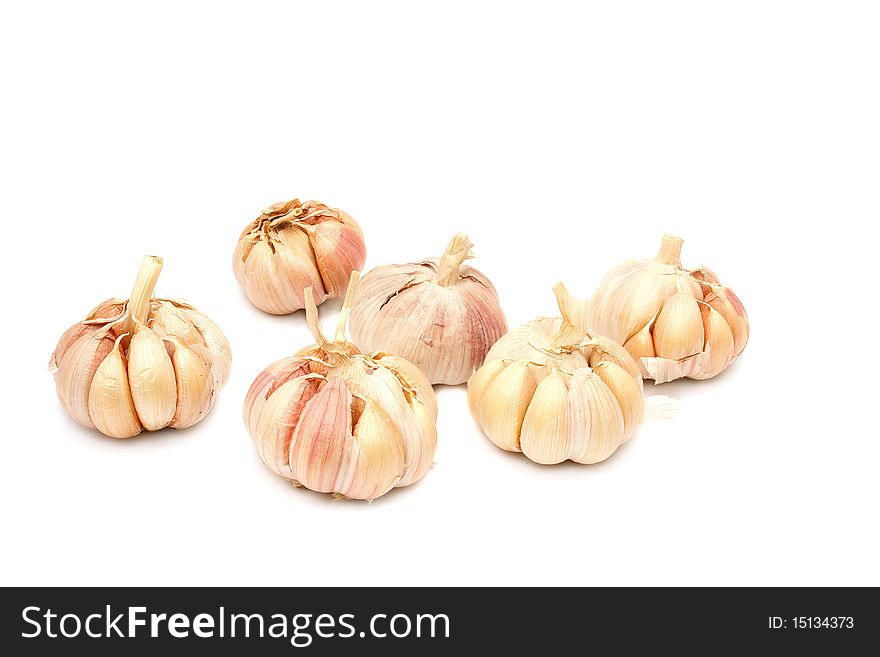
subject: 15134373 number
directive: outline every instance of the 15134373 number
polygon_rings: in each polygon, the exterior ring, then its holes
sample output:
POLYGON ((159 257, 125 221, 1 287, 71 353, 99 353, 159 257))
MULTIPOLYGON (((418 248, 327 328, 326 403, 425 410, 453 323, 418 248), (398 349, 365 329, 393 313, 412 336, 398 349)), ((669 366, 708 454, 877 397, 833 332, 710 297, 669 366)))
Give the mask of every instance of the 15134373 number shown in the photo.
POLYGON ((847 616, 798 616, 785 618, 777 616, 771 616, 768 620, 768 629, 854 629, 854 618, 847 616))

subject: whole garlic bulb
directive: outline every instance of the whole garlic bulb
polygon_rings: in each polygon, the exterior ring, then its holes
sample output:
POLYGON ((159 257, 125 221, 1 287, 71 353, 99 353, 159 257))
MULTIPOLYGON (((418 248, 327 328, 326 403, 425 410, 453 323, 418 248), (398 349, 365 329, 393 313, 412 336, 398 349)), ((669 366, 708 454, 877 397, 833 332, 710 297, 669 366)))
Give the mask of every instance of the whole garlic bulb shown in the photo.
POLYGON ((402 358, 386 353, 363 354, 347 340, 345 326, 357 286, 358 272, 353 272, 334 340, 328 340, 320 330, 316 306, 309 287, 305 291, 307 323, 317 343, 272 364, 255 379, 245 400, 244 419, 264 463, 274 472, 312 490, 347 498, 371 500, 396 487, 407 486, 422 478, 432 464, 436 446, 437 405, 431 384, 414 365, 402 358))
POLYGON ((366 351, 379 350, 400 355, 418 366, 433 384, 464 384, 483 361, 488 350, 507 330, 507 324, 494 287, 484 274, 462 263, 473 256, 471 252, 472 244, 464 234, 459 233, 452 239, 443 256, 403 265, 388 265, 375 268, 364 276, 351 313, 351 331, 354 342, 366 351))
POLYGON ((563 316, 559 318, 540 318, 507 332, 490 350, 483 365, 468 382, 468 396, 471 413, 487 437, 502 449, 524 453, 530 460, 543 464, 554 464, 569 460, 586 464, 597 463, 610 457, 620 445, 632 436, 643 418, 644 408, 641 377, 637 365, 622 346, 603 336, 591 335, 576 327, 586 319, 584 304, 571 298, 561 282, 554 289, 563 316))
POLYGON ((718 277, 708 268, 702 267, 689 271, 681 267, 680 256, 683 239, 666 234, 663 239, 660 251, 654 259, 627 261, 615 268, 604 278, 589 304, 587 327, 622 343, 639 363, 644 377, 662 383, 680 378, 707 379, 718 375, 743 352, 749 336, 749 323, 745 308, 732 290, 720 284, 718 277))
POLYGON ((143 260, 130 300, 110 299, 100 304, 81 321, 68 329, 61 337, 49 364, 55 375, 58 398, 66 411, 77 423, 116 438, 132 438, 143 430, 154 431, 167 427, 179 429, 194 425, 211 410, 216 391, 228 380, 231 361, 229 345, 219 326, 185 301, 151 298, 162 266, 161 258, 147 256, 143 260))
POLYGON ((301 202, 296 199, 270 206, 242 232, 233 254, 233 266, 236 277, 250 301, 263 311, 273 314, 289 314, 305 307, 303 289, 312 287, 316 302, 320 304, 326 299, 342 296, 351 272, 362 268, 366 255, 362 231, 355 220, 346 213, 316 201, 301 202))

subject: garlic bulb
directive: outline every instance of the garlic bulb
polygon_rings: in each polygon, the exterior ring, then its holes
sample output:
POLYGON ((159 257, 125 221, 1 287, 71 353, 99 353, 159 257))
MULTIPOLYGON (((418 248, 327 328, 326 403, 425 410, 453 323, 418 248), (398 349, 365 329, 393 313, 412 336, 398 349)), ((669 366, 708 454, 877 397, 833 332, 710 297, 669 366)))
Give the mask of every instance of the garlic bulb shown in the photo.
POLYGON ((472 244, 464 234, 456 234, 442 257, 403 265, 389 265, 377 267, 364 276, 351 315, 351 331, 354 342, 365 350, 379 350, 400 355, 418 366, 433 384, 464 384, 483 361, 488 350, 507 331, 507 324, 495 290, 490 281, 479 271, 463 264, 464 260, 473 257, 471 253, 472 244))
POLYGON ((680 254, 683 241, 678 237, 667 235, 663 239, 660 251, 655 259, 627 261, 612 270, 603 280, 589 304, 587 327, 622 343, 639 363, 644 377, 661 383, 680 378, 708 379, 722 372, 744 349, 749 336, 748 317, 742 304, 732 290, 720 284, 717 276, 704 266, 688 272, 680 263, 680 254))
POLYGON ((130 300, 110 299, 100 304, 82 321, 72 326, 62 336, 49 364, 55 375, 58 398, 66 411, 77 423, 116 438, 131 438, 143 430, 156 431, 167 426, 178 429, 197 424, 211 409, 216 391, 227 381, 232 356, 228 342, 219 327, 205 315, 184 301, 151 298, 162 266, 161 258, 147 256, 143 260, 130 300))
POLYGON ((507 333, 490 350, 483 365, 468 382, 468 396, 471 413, 487 437, 502 449, 524 453, 529 459, 542 464, 555 464, 567 460, 587 464, 600 462, 610 457, 620 445, 632 436, 644 417, 641 377, 636 363, 622 346, 603 336, 591 335, 576 327, 585 320, 585 304, 572 299, 561 282, 554 289, 563 318, 538 318, 507 333))
POLYGON ((233 266, 236 277, 250 301, 263 311, 273 314, 289 314, 305 307, 303 289, 311 286, 318 305, 326 299, 342 296, 351 272, 362 268, 366 255, 362 232, 355 220, 343 211, 331 208, 319 202, 294 200, 275 204, 268 208, 244 230, 234 251, 233 266))
POLYGON ((335 494, 340 497, 371 500, 386 493, 392 488, 406 486, 419 480, 432 465, 436 444, 437 404, 430 383, 414 365, 400 357, 382 352, 365 355, 347 340, 345 327, 358 283, 358 273, 354 272, 344 301, 334 341, 328 340, 321 332, 311 288, 305 290, 307 324, 317 343, 272 364, 255 379, 245 400, 244 419, 263 461, 273 472, 315 491, 335 494))

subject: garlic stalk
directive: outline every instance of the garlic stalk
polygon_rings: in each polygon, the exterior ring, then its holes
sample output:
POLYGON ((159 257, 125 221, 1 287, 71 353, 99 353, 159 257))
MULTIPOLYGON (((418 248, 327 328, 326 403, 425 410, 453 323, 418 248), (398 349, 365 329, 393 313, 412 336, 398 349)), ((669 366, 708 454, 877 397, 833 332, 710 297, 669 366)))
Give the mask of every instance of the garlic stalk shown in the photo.
POLYGON ((627 261, 615 268, 604 278, 589 304, 587 327, 622 343, 639 363, 643 376, 660 383, 680 378, 708 379, 722 372, 743 352, 749 336, 748 317, 742 304, 732 290, 720 284, 718 277, 705 266, 689 271, 679 263, 683 240, 667 234, 663 239, 660 251, 654 259, 627 261))
POLYGON ((346 339, 346 325, 358 283, 358 273, 353 271, 333 341, 326 338, 319 327, 317 310, 311 288, 305 290, 306 322, 317 343, 270 365, 253 382, 244 403, 244 420, 263 461, 273 472, 315 491, 334 494, 346 498, 371 500, 396 487, 406 486, 420 480, 432 465, 436 444, 437 404, 430 383, 413 364, 397 356, 381 352, 365 355, 346 339))
POLYGON ((167 426, 179 429, 194 425, 206 415, 212 406, 215 394, 229 376, 231 353, 226 337, 214 322, 186 302, 151 297, 163 264, 159 257, 147 256, 143 261, 129 301, 110 299, 101 303, 80 322, 69 328, 61 337, 50 361, 50 368, 55 374, 58 398, 69 415, 80 424, 116 438, 134 437, 143 430, 156 431, 167 426))
POLYGON ((233 266, 236 277, 250 301, 263 311, 273 314, 289 314, 305 307, 304 289, 311 286, 317 303, 342 295, 351 272, 362 268, 366 255, 362 232, 355 220, 346 213, 316 201, 301 202, 296 199, 270 206, 242 232, 233 254, 233 266))
POLYGON ((443 256, 403 265, 386 265, 375 268, 364 276, 351 313, 351 331, 354 342, 363 350, 379 350, 400 355, 418 366, 433 384, 464 384, 483 361, 488 350, 507 329, 507 324, 495 290, 490 281, 479 271, 462 263, 473 256, 471 252, 472 244, 464 234, 459 233, 453 237, 443 256))
POLYGON ((486 356, 485 362, 468 382, 468 396, 471 413, 487 437, 502 449, 524 453, 529 459, 542 464, 554 464, 569 460, 584 464, 597 463, 608 458, 634 434, 644 415, 641 378, 637 364, 622 346, 603 336, 589 334, 580 327, 587 312, 585 304, 571 298, 561 282, 554 288, 562 318, 540 318, 512 330, 499 339, 486 356))

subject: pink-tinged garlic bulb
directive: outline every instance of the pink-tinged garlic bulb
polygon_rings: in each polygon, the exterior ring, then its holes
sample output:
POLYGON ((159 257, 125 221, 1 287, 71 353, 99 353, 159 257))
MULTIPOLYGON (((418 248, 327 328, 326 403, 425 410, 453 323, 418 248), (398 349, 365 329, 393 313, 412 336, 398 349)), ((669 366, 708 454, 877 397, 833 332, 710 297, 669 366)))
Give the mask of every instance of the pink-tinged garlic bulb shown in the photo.
POLYGON ((744 350, 749 336, 749 323, 745 308, 731 289, 722 285, 716 275, 704 266, 690 271, 681 267, 680 256, 683 239, 668 235, 663 238, 659 254, 654 259, 626 261, 612 270, 603 280, 590 302, 587 327, 621 342, 639 363, 643 376, 661 383, 681 378, 706 379, 716 376, 729 366, 744 350))
POLYGON ((301 202, 296 199, 270 206, 242 232, 233 254, 233 266, 236 277, 250 301, 264 312, 279 315, 292 313, 305 307, 304 288, 312 287, 316 302, 320 305, 326 299, 342 296, 351 272, 362 269, 366 255, 362 231, 355 220, 346 213, 316 201, 301 202))
POLYGON ((590 334, 578 327, 585 319, 585 303, 573 300, 560 282, 554 289, 563 317, 559 318, 540 318, 512 330, 495 343, 482 366, 468 382, 468 399, 472 415, 486 436, 497 446, 508 451, 521 452, 531 460, 543 464, 555 464, 568 460, 584 464, 598 463, 608 458, 635 433, 644 416, 642 381, 637 364, 622 346, 606 337, 590 334))
POLYGON ((436 446, 436 400, 430 384, 418 368, 403 358, 383 352, 364 354, 346 339, 346 324, 358 282, 358 272, 353 272, 344 302, 334 340, 328 340, 320 330, 316 306, 309 287, 305 292, 307 323, 317 343, 272 364, 255 379, 245 400, 244 419, 263 461, 273 472, 312 490, 352 499, 373 500, 395 487, 407 486, 421 479, 432 465, 436 446))
POLYGON ((231 354, 226 337, 214 322, 185 301, 151 298, 162 266, 161 258, 146 256, 143 261, 130 300, 110 299, 100 304, 82 321, 69 328, 62 336, 50 361, 50 369, 54 371, 58 397, 65 410, 77 423, 116 438, 130 438, 145 430, 154 431, 167 427, 179 429, 194 425, 210 411, 216 393, 229 377, 231 354))
POLYGON ((483 362, 488 349, 507 331, 507 324, 494 287, 486 276, 462 262, 472 257, 472 244, 464 234, 456 234, 443 256, 409 264, 379 266, 364 276, 351 315, 351 331, 354 342, 365 350, 379 350, 400 355, 418 366, 433 384, 463 384, 483 362))

